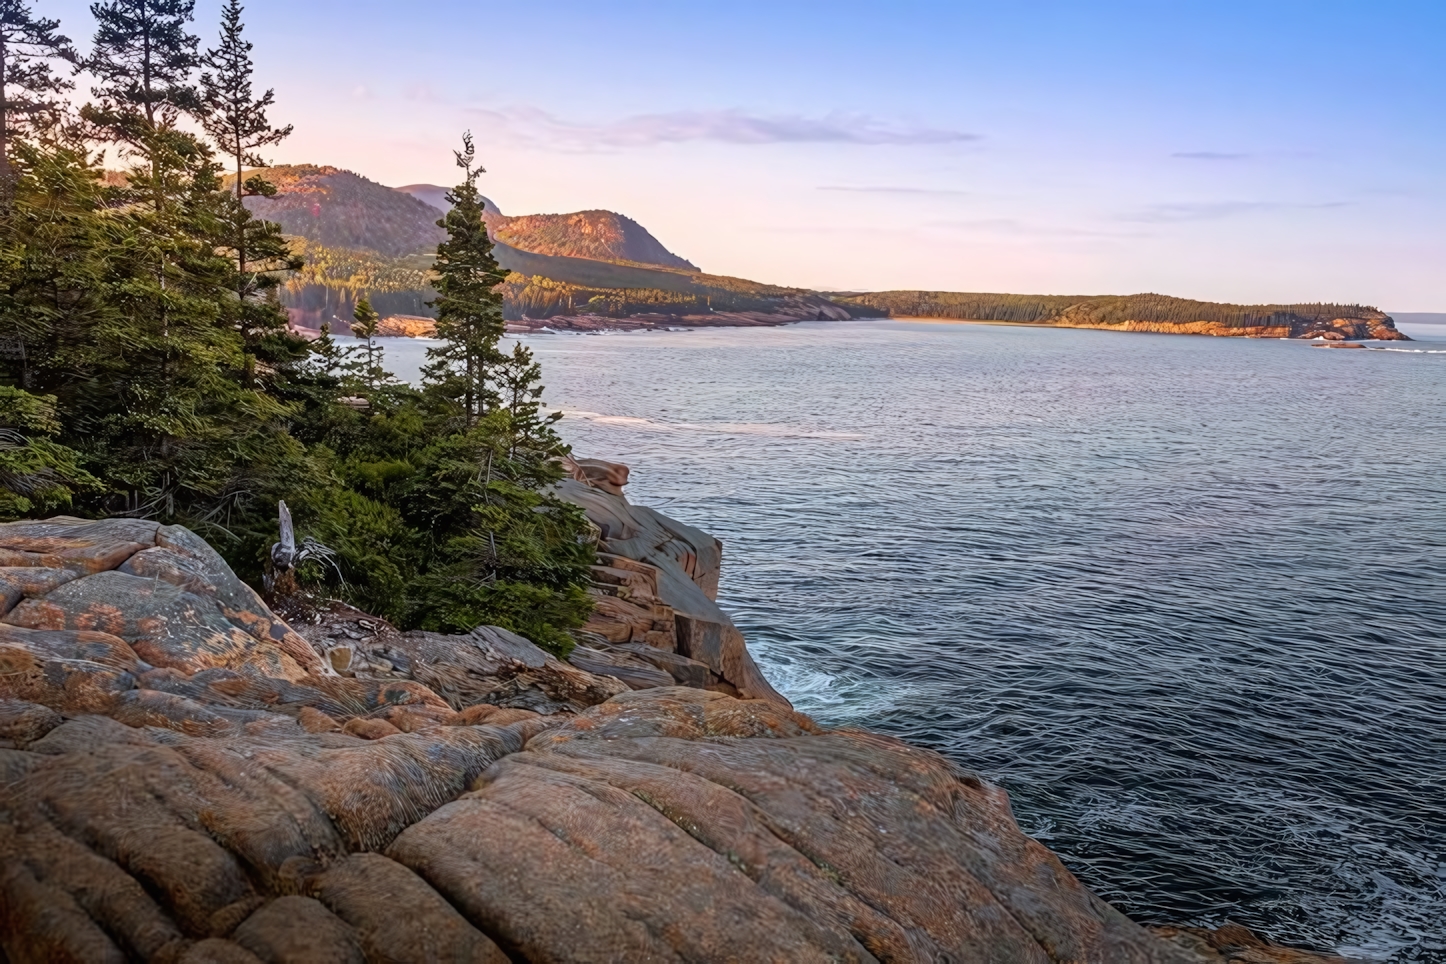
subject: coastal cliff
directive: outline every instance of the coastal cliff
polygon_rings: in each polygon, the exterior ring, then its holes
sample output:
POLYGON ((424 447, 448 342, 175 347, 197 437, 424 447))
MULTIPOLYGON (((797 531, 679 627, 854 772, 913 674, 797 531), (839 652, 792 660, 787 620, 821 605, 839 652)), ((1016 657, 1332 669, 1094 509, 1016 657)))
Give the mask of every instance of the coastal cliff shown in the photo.
POLYGON ((580 460, 559 491, 585 508, 599 536, 595 614, 570 660, 558 661, 519 636, 485 625, 461 636, 405 631, 339 603, 298 608, 289 624, 238 579, 209 545, 186 529, 137 520, 49 519, 0 526, 0 961, 329 962, 398 961, 1056 961, 1179 964, 1321 960, 1267 946, 1242 929, 1147 931, 1087 891, 1047 849, 1018 830, 1003 792, 932 752, 860 730, 828 730, 792 710, 756 668, 738 631, 714 601, 723 553, 717 539, 624 499, 625 466, 580 460))

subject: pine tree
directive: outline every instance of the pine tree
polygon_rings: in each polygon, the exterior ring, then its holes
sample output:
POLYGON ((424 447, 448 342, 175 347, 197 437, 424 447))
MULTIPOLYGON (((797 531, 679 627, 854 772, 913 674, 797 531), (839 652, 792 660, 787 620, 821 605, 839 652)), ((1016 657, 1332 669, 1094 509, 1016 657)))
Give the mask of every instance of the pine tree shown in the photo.
POLYGON ((176 181, 194 147, 194 138, 175 128, 181 113, 199 110, 199 98, 191 79, 198 62, 198 39, 185 28, 193 18, 194 0, 110 0, 90 6, 97 23, 91 55, 84 61, 85 69, 99 81, 93 92, 100 102, 83 108, 82 115, 103 139, 123 145, 146 162, 150 172, 144 178, 131 174, 159 209, 165 202, 167 193, 176 189, 176 181))
MULTIPOLYGON (((260 178, 244 179, 244 166, 261 167, 266 163, 256 152, 263 147, 275 145, 291 134, 293 127, 273 128, 267 115, 274 102, 274 90, 268 89, 259 98, 253 92, 252 44, 243 38, 242 7, 239 0, 228 0, 223 12, 219 46, 206 52, 200 63, 208 69, 201 77, 202 126, 234 164, 236 202, 232 243, 238 269, 238 298, 244 301, 256 292, 257 278, 247 273, 249 241, 268 242, 270 238, 252 228, 253 221, 243 204, 245 196, 274 196, 275 188, 260 178)), ((274 264, 280 253, 272 243, 257 255, 274 264)))
POLYGON ((53 115, 57 109, 56 98, 74 86, 73 82, 53 70, 53 60, 76 62, 77 55, 68 38, 57 33, 59 22, 52 19, 36 19, 25 0, 0 0, 0 201, 8 199, 13 192, 13 178, 9 144, 13 138, 48 114, 53 115))
POLYGON ((541 368, 527 347, 518 341, 496 370, 496 384, 502 407, 507 413, 507 457, 515 465, 514 476, 534 478, 543 484, 556 480, 551 471, 552 463, 567 451, 553 427, 564 415, 559 411, 543 414, 541 368))
POLYGON ((244 27, 241 21, 243 8, 238 0, 228 0, 222 14, 221 40, 217 47, 207 51, 201 62, 209 70, 201 76, 201 94, 204 111, 201 123, 223 151, 235 161, 237 199, 246 195, 242 175, 243 166, 263 167, 267 163, 255 153, 260 148, 277 144, 292 133, 293 127, 273 128, 268 118, 268 109, 274 105, 274 90, 268 89, 258 99, 253 92, 254 65, 251 58, 252 44, 242 38, 244 27))
POLYGON ((53 440, 63 427, 57 417, 55 396, 36 396, 17 388, 0 385, 0 521, 71 510, 78 494, 103 491, 104 484, 81 467, 82 454, 53 440))
POLYGON ((108 314, 106 253, 116 238, 99 214, 104 204, 102 187, 80 151, 63 147, 46 149, 27 141, 16 142, 11 164, 15 175, 13 202, 0 220, 0 353, 0 379, 27 391, 46 392, 64 382, 65 357, 77 351, 83 332, 108 314))
POLYGON ((390 377, 378 364, 379 350, 374 342, 380 315, 371 306, 370 301, 365 297, 358 301, 353 313, 352 331, 355 336, 365 339, 365 346, 359 346, 363 352, 366 360, 360 367, 358 374, 366 388, 373 392, 378 388, 380 383, 390 377))
MULTIPOLYGON (((117 125, 136 116, 143 117, 147 127, 171 126, 181 111, 197 109, 197 94, 190 77, 198 62, 198 38, 187 32, 186 26, 194 17, 194 0, 111 0, 90 5, 98 25, 92 55, 85 61, 85 68, 101 82, 93 91, 107 109, 115 112, 117 125)), ((131 128, 117 127, 118 134, 131 128)))
POLYGON ((505 330, 502 296, 496 289, 507 277, 493 255, 493 244, 482 216, 484 203, 476 187, 476 180, 485 170, 478 162, 471 132, 463 135, 463 151, 454 152, 457 164, 465 173, 464 180, 446 196, 452 207, 438 225, 448 231, 448 239, 439 245, 433 270, 437 276, 434 285, 440 296, 428 305, 437 311, 436 337, 445 343, 427 351, 431 363, 424 372, 425 381, 433 393, 460 407, 465 425, 473 425, 499 401, 490 383, 493 370, 503 360, 497 345, 505 330))

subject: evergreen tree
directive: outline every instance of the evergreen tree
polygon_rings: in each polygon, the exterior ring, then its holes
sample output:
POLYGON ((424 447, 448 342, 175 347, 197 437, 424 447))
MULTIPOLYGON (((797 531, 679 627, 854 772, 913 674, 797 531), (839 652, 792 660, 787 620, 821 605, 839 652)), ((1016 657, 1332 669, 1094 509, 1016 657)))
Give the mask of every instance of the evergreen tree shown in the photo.
POLYGON ((398 383, 380 369, 372 307, 359 305, 358 332, 369 338, 368 355, 359 372, 328 336, 298 349, 299 340, 248 321, 250 308, 278 313, 274 300, 238 294, 231 219, 242 200, 225 184, 209 146, 173 126, 163 113, 156 125, 136 106, 130 115, 145 136, 127 144, 141 161, 129 174, 140 189, 105 187, 94 159, 61 143, 24 140, 15 146, 15 199, 0 223, 0 517, 67 511, 92 516, 124 514, 182 523, 213 540, 239 574, 255 579, 274 531, 277 499, 293 506, 300 531, 334 547, 346 581, 320 570, 310 575, 360 605, 403 624, 452 631, 492 622, 522 633, 555 653, 565 654, 591 605, 586 586, 595 551, 581 510, 558 499, 548 487, 562 475, 556 458, 567 451, 542 407, 538 365, 524 347, 501 353, 500 279, 481 218, 470 139, 459 156, 465 181, 454 191, 466 216, 447 219, 446 348, 425 391, 398 383), (359 376, 365 380, 366 408, 349 404, 359 376))
POLYGON ((101 185, 80 151, 59 147, 48 150, 27 142, 17 142, 14 153, 15 196, 0 222, 0 351, 0 379, 27 391, 45 391, 64 382, 65 356, 77 351, 84 341, 84 332, 108 316, 106 253, 116 239, 100 214, 104 204, 101 185))
POLYGON ((162 206, 191 147, 193 139, 175 129, 180 113, 199 110, 199 98, 191 79, 198 62, 198 38, 188 32, 186 26, 193 18, 194 0, 107 0, 91 4, 91 11, 97 22, 92 53, 84 62, 85 69, 99 80, 93 91, 100 103, 86 106, 81 113, 103 139, 122 144, 149 164, 149 176, 140 178, 156 207, 162 206))
POLYGON ((530 350, 519 341, 497 368, 496 383, 502 406, 508 414, 507 424, 508 458, 523 472, 544 482, 554 481, 545 470, 567 451, 552 427, 564 417, 560 410, 543 415, 541 371, 530 350), (544 477, 536 475, 540 470, 544 477))
POLYGON ((275 188, 259 177, 243 178, 244 166, 263 167, 266 163, 255 151, 278 143, 291 134, 293 127, 272 128, 267 112, 274 103, 274 90, 268 89, 259 98, 253 92, 252 44, 243 38, 242 7, 239 0, 228 0, 223 10, 220 44, 206 53, 201 62, 207 70, 201 77, 202 126, 234 164, 236 205, 233 211, 231 248, 235 253, 238 275, 238 298, 243 301, 257 292, 257 273, 248 274, 248 253, 258 246, 264 249, 255 252, 260 259, 274 264, 290 253, 274 243, 274 239, 248 213, 243 202, 246 196, 274 196, 275 188))
POLYGON ((277 144, 292 133, 293 127, 273 128, 268 118, 268 109, 274 105, 274 90, 268 89, 258 98, 253 91, 254 65, 251 58, 252 44, 241 37, 245 26, 240 22, 243 8, 238 0, 228 0, 222 14, 221 40, 218 46, 207 51, 201 62, 208 69, 201 77, 202 102, 205 112, 202 117, 202 124, 224 153, 233 158, 235 165, 237 198, 245 196, 245 184, 242 177, 243 166, 263 167, 267 163, 255 153, 260 148, 277 144))
POLYGON ((412 601, 411 623, 436 631, 465 631, 488 622, 511 629, 563 657, 574 645, 569 631, 582 623, 593 606, 585 588, 596 554, 582 510, 550 493, 545 487, 563 474, 556 462, 515 461, 507 456, 514 443, 508 410, 497 408, 466 430, 444 436, 412 456, 417 478, 401 501, 403 512, 424 536, 425 568, 408 588, 412 601))
POLYGON ((447 196, 453 207, 440 223, 449 236, 438 248, 436 274, 439 348, 428 350, 433 363, 425 372, 426 397, 433 405, 434 440, 407 455, 415 474, 395 498, 406 518, 422 534, 425 568, 411 581, 412 621, 432 630, 465 630, 486 622, 509 627, 562 656, 573 646, 569 630, 581 624, 592 605, 584 589, 595 554, 581 510, 555 497, 548 488, 563 476, 558 459, 569 451, 553 429, 557 416, 541 414, 540 369, 525 346, 517 346, 509 356, 498 348, 504 329, 500 285, 505 277, 494 258, 475 181, 481 173, 470 133, 454 156, 465 177, 447 196))
POLYGON ((57 33, 59 22, 53 19, 35 18, 25 0, 0 0, 0 203, 10 197, 13 185, 10 145, 12 139, 58 109, 56 98, 74 86, 73 82, 53 71, 53 60, 76 61, 78 57, 68 38, 57 33))
POLYGON ((82 457, 80 453, 53 440, 63 427, 57 417, 55 396, 36 396, 17 388, 0 385, 0 521, 71 510, 77 493, 102 491, 105 485, 81 466, 82 457))
POLYGON ((230 264, 214 245, 220 179, 204 150, 188 156, 181 184, 161 210, 148 205, 116 205, 84 152, 24 144, 16 152, 16 195, 11 214, 0 227, 0 380, 37 397, 53 396, 60 429, 54 441, 82 454, 83 467, 105 482, 103 488, 79 490, 75 510, 85 513, 141 515, 229 532, 272 516, 273 493, 313 476, 300 445, 285 432, 292 407, 263 388, 247 386, 245 345, 234 330, 220 323, 229 307, 230 264))
POLYGON ((447 240, 439 244, 434 267, 434 286, 440 296, 428 305, 437 311, 436 335, 444 344, 427 350, 431 363, 423 373, 431 391, 459 408, 464 424, 471 427, 499 400, 490 383, 493 370, 502 360, 497 345, 505 329, 502 296, 496 289, 507 277, 493 255, 493 245, 482 217, 484 203, 476 187, 476 180, 486 170, 479 165, 470 131, 463 136, 463 151, 453 152, 458 166, 465 172, 464 180, 446 196, 452 207, 438 225, 448 232, 447 240))
POLYGON ((364 297, 358 301, 353 312, 352 332, 357 337, 365 339, 365 346, 357 346, 365 356, 365 361, 357 366, 356 372, 363 386, 373 392, 378 388, 380 383, 391 377, 378 364, 379 350, 374 342, 380 314, 372 308, 369 300, 364 297))
POLYGON ((187 32, 186 26, 194 17, 194 0, 110 0, 90 5, 98 26, 93 42, 94 48, 84 67, 101 82, 93 91, 115 125, 114 132, 123 135, 135 131, 134 120, 142 117, 149 128, 172 125, 180 112, 197 109, 197 93, 190 76, 198 64, 198 38, 187 32))

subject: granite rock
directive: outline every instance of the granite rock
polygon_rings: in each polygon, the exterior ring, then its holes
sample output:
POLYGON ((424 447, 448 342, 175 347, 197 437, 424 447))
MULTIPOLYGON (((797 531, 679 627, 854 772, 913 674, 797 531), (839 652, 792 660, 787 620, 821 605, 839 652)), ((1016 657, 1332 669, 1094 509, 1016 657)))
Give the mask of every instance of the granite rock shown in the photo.
MULTIPOLYGON (((1086 890, 1047 849, 1018 830, 1004 793, 935 753, 862 731, 824 729, 777 698, 744 699, 693 685, 629 689, 618 679, 557 661, 518 636, 488 627, 457 637, 403 632, 343 606, 306 627, 313 653, 346 652, 342 673, 305 673, 282 645, 293 631, 198 551, 145 557, 129 572, 114 571, 144 553, 186 541, 152 530, 148 547, 132 523, 0 530, 13 567, 77 572, 15 606, 60 616, 0 626, 0 962, 283 962, 882 961, 1095 962, 1109 964, 1301 964, 1325 959, 1272 947, 1242 929, 1147 931, 1086 890)), ((604 657, 665 682, 649 651, 681 661, 667 677, 717 671, 692 657, 631 640, 604 657)), ((658 549, 659 593, 677 576, 708 597, 675 556, 658 549)))
MULTIPOLYGON (((749 699, 768 699, 787 706, 787 701, 771 686, 749 654, 742 634, 716 602, 722 559, 722 544, 714 537, 648 508, 630 504, 620 491, 629 477, 625 466, 587 461, 571 463, 571 476, 558 484, 557 495, 580 506, 598 531, 600 567, 594 570, 595 613, 584 629, 599 646, 636 643, 671 652, 702 666, 711 674, 708 685, 749 699)), ((696 677, 684 676, 691 686, 696 677)))

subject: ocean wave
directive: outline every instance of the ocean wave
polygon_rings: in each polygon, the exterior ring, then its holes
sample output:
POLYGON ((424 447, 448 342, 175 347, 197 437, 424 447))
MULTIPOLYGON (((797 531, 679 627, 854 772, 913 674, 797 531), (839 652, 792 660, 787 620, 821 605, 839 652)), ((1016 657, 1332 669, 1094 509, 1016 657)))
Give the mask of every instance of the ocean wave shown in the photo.
POLYGON ((862 440, 863 434, 812 429, 787 424, 773 423, 712 422, 706 423, 682 422, 670 422, 635 416, 612 415, 580 410, 560 409, 565 417, 583 420, 603 425, 657 432, 693 432, 726 435, 751 435, 784 438, 836 440, 862 440))
MULTIPOLYGON (((734 616, 762 668, 784 694, 826 726, 864 726, 934 749, 1006 788, 1021 825, 1040 834, 1089 888, 1137 919, 1215 927, 1230 918, 1284 943, 1335 949, 1362 960, 1421 963, 1446 961, 1446 814, 1440 804, 1446 753, 1439 699, 1446 685, 1446 506, 1437 496, 1446 444, 1446 381, 1432 363, 1342 365, 1333 356, 1240 340, 861 322, 837 327, 709 331, 689 338, 575 339, 541 357, 551 398, 573 415, 560 428, 577 452, 631 464, 630 499, 717 534, 726 546, 720 604, 734 616), (1313 431, 1323 422, 1371 431, 1313 431)), ((1439 354, 1437 341, 1383 349, 1439 354)))

